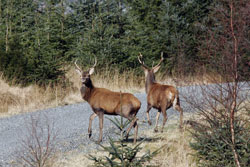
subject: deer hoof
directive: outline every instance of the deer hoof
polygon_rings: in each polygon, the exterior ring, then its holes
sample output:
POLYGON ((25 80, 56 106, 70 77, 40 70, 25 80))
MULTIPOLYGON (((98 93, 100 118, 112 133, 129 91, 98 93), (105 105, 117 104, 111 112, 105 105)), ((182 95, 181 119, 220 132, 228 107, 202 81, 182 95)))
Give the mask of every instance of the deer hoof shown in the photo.
POLYGON ((182 126, 179 126, 179 131, 182 132, 184 131, 182 126))
POLYGON ((90 131, 89 136, 90 139, 92 135, 92 134, 90 131))
POLYGON ((102 139, 100 139, 95 143, 100 144, 102 141, 102 139))
POLYGON ((151 121, 148 121, 148 123, 151 127, 152 124, 151 121))
POLYGON ((157 133, 158 131, 157 127, 156 129, 155 127, 154 132, 157 133))

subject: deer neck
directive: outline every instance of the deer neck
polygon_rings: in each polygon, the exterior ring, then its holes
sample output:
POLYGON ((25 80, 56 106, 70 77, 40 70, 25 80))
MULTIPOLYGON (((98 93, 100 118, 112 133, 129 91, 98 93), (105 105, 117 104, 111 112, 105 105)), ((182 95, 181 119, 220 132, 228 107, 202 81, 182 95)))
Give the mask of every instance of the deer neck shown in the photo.
POLYGON ((80 89, 82 97, 82 98, 88 102, 89 102, 90 98, 91 98, 91 94, 92 94, 95 88, 94 85, 93 85, 91 80, 90 79, 87 83, 83 84, 82 85, 81 89, 80 89))
POLYGON ((155 82, 155 78, 153 74, 148 74, 146 78, 146 84, 145 85, 146 93, 150 93, 149 92, 152 86, 155 82))

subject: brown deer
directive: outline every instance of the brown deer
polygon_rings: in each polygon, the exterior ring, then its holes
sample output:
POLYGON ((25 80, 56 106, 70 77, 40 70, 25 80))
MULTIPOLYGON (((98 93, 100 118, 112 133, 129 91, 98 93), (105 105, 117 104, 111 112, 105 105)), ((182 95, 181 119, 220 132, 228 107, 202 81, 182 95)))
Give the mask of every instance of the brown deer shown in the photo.
POLYGON ((92 123, 93 119, 97 116, 99 117, 99 130, 100 130, 98 143, 102 141, 103 131, 103 122, 104 114, 111 115, 119 115, 126 118, 131 121, 129 128, 128 127, 126 137, 127 139, 132 126, 135 128, 134 135, 134 143, 136 143, 137 135, 138 131, 138 127, 136 115, 139 110, 141 106, 141 102, 133 95, 129 93, 114 92, 104 88, 98 88, 94 86, 92 82, 90 77, 94 72, 97 61, 95 57, 95 64, 88 70, 84 72, 79 67, 77 64, 77 60, 75 61, 76 71, 80 74, 82 85, 80 89, 81 95, 84 100, 88 102, 92 109, 94 113, 90 116, 89 121, 89 129, 88 127, 89 139, 92 134, 92 123))
POLYGON ((155 79, 155 74, 159 69, 161 64, 164 59, 163 57, 163 53, 161 53, 161 59, 159 63, 155 66, 151 68, 147 67, 141 59, 143 54, 139 53, 141 54, 138 57, 139 62, 144 71, 145 75, 145 87, 147 95, 147 110, 146 112, 149 125, 151 125, 152 124, 149 117, 149 112, 152 107, 158 110, 158 112, 156 118, 156 122, 154 130, 156 132, 158 132, 158 122, 160 114, 161 112, 163 116, 163 122, 161 132, 163 132, 163 129, 167 120, 167 115, 166 110, 172 107, 176 110, 180 112, 180 128, 182 128, 183 115, 183 111, 180 105, 179 94, 177 89, 173 86, 169 85, 165 85, 157 83, 155 79))

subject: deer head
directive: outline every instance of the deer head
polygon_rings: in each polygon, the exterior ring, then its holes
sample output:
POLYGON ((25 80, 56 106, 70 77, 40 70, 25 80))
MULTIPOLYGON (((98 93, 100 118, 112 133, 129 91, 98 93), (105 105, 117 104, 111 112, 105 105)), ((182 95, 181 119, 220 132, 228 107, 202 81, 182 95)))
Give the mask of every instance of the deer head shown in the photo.
POLYGON ((76 71, 79 75, 80 75, 82 84, 86 84, 91 81, 90 78, 90 74, 91 76, 94 72, 94 69, 97 63, 97 60, 95 56, 95 64, 90 68, 88 68, 90 69, 86 71, 82 71, 82 70, 77 64, 77 60, 75 61, 76 71))
POLYGON ((144 71, 146 81, 148 79, 152 80, 150 81, 155 81, 155 77, 154 73, 156 73, 160 68, 161 64, 164 59, 163 56, 163 52, 161 52, 161 59, 159 63, 155 66, 151 68, 149 68, 149 67, 145 65, 144 61, 142 61, 142 57, 143 57, 141 53, 139 54, 138 59, 140 64, 144 71))

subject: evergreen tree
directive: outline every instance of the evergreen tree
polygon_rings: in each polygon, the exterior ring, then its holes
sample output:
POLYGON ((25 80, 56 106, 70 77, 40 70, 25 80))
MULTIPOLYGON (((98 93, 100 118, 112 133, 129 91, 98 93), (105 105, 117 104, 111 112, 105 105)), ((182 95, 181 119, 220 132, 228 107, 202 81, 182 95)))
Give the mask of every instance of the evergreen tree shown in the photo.
POLYGON ((7 79, 11 81, 11 80, 15 79, 15 83, 21 83, 23 86, 31 83, 37 83, 41 85, 46 85, 52 83, 57 83, 64 76, 64 72, 62 68, 67 47, 63 40, 64 36, 62 26, 63 22, 60 16, 63 10, 62 0, 57 2, 48 0, 43 1, 25 0, 20 0, 14 1, 1 1, 1 21, 5 21, 1 25, 1 29, 5 29, 5 39, 1 39, 5 43, 2 42, 0 59, 2 64, 1 70, 7 79), (20 54, 20 61, 24 63, 18 63, 22 69, 18 73, 10 69, 17 68, 13 62, 19 62, 17 55, 20 54), (3 48, 5 49, 5 53, 3 52, 3 48), (61 6, 57 4, 60 2, 61 6))
POLYGON ((80 57, 87 66, 90 57, 97 56, 99 64, 104 64, 106 65, 101 67, 114 67, 119 68, 123 70, 130 66, 125 61, 131 57, 127 53, 125 38, 125 27, 127 23, 125 14, 122 12, 124 6, 122 1, 114 0, 107 0, 103 1, 82 1, 76 2, 72 8, 74 12, 71 17, 75 19, 78 23, 77 27, 74 31, 78 36, 75 46, 71 52, 73 54, 77 57, 80 57))
POLYGON ((159 59, 160 52, 164 52, 164 56, 167 57, 167 63, 165 66, 168 73, 173 73, 180 68, 184 68, 183 71, 190 72, 196 68, 188 68, 194 65, 197 60, 197 48, 199 41, 199 35, 197 24, 202 23, 208 14, 208 10, 211 0, 198 1, 198 0, 191 1, 185 0, 170 0, 166 1, 158 0, 149 0, 135 1, 127 0, 127 3, 131 22, 131 26, 129 29, 130 37, 133 50, 131 54, 137 54, 141 52, 145 55, 146 61, 150 64, 159 59))

